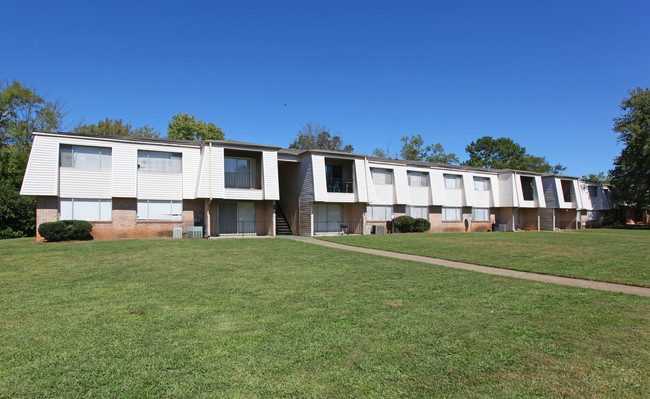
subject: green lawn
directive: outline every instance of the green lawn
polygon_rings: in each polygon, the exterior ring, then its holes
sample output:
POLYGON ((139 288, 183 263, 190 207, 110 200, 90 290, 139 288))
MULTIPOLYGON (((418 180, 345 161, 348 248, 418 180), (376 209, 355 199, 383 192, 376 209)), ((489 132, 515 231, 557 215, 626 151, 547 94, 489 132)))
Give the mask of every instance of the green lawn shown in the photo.
POLYGON ((23 239, 0 241, 0 397, 467 397, 650 397, 650 298, 531 282, 325 248, 286 239, 171 240, 128 240, 43 244, 23 239))
POLYGON ((405 234, 327 237, 323 239, 344 244, 444 259, 481 265, 547 274, 650 287, 650 231, 601 229, 566 232, 475 233, 405 234))

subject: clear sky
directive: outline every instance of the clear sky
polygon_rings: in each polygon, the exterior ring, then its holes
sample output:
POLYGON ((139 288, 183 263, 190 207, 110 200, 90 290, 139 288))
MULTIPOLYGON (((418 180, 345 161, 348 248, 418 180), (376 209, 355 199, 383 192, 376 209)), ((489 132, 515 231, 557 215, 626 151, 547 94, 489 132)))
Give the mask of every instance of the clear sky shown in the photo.
POLYGON ((465 161, 465 145, 482 136, 510 137, 534 154, 568 167, 566 174, 576 176, 608 170, 621 148, 611 130, 613 117, 621 114, 619 104, 630 88, 650 86, 650 4, 647 0, 593 1, 340 1, 117 2, 4 1, 0 7, 3 36, 0 54, 0 77, 37 85, 40 92, 67 102, 69 124, 81 121, 92 124, 105 117, 123 119, 135 126, 151 125, 165 135, 170 117, 183 111, 223 127, 228 139, 287 146, 307 121, 329 126, 359 153, 370 154, 376 146, 398 151, 401 137, 420 133, 428 144, 438 142, 465 161))

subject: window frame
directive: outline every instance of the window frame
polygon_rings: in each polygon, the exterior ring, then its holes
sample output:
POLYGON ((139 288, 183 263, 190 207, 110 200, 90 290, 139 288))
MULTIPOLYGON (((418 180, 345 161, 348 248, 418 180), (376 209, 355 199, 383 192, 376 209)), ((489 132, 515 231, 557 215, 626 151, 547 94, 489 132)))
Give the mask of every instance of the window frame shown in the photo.
POLYGON ((370 168, 373 184, 384 185, 393 185, 394 181, 393 169, 376 168, 370 168), (382 175, 383 182, 377 181, 376 176, 382 175), (390 182, 386 182, 386 180, 390 180, 390 182))
POLYGON ((460 207, 442 207, 442 221, 445 222, 462 222, 462 208, 460 207), (447 212, 445 212, 450 210, 455 210, 457 218, 452 219, 448 219, 447 216, 447 212))
POLYGON ((141 199, 137 199, 136 208, 136 221, 141 222, 178 222, 183 220, 183 200, 157 200, 141 199), (153 203, 165 203, 165 202, 169 203, 170 207, 170 219, 150 218, 150 204, 153 203), (147 214, 147 218, 141 217, 140 208, 141 203, 147 203, 147 214), (174 203, 180 206, 180 213, 174 213, 174 203), (173 215, 177 215, 176 217, 173 215))
POLYGON ((458 190, 462 189, 462 175, 448 174, 443 174, 444 188, 450 190, 458 190), (455 186, 451 187, 448 186, 448 182, 450 182, 453 180, 454 181, 454 185, 455 186))
POLYGON ((598 186, 592 185, 587 185, 590 198, 597 198, 598 196, 598 186), (592 195, 592 191, 593 189, 593 194, 595 195, 592 195))
POLYGON ((490 178, 481 176, 473 176, 474 188, 477 191, 489 191, 490 189, 490 178), (485 183, 481 186, 485 188, 478 188, 476 184, 480 182, 485 183))
POLYGON ((378 222, 388 221, 392 220, 391 216, 393 213, 393 207, 394 206, 390 205, 368 204, 366 210, 367 221, 378 222), (377 218, 375 216, 375 208, 384 208, 383 212, 384 212, 385 219, 377 218), (372 207, 372 212, 371 210, 372 207))
POLYGON ((490 208, 478 207, 474 208, 473 206, 472 211, 472 217, 473 221, 483 222, 487 222, 491 220, 490 215, 490 208), (477 218, 477 213, 475 212, 479 210, 481 211, 485 211, 486 218, 482 219, 477 218))
POLYGON ((138 149, 137 152, 137 167, 138 173, 147 173, 170 174, 178 174, 182 173, 183 169, 183 156, 182 152, 158 151, 142 150, 138 149), (161 154, 169 154, 170 171, 152 170, 144 170, 140 162, 143 153, 147 153, 147 160, 151 157, 148 155, 152 153, 161 154), (180 159, 178 171, 174 170, 175 163, 173 161, 175 157, 180 159))
POLYGON ((406 215, 415 218, 422 218, 428 220, 429 218, 429 207, 427 206, 413 206, 410 205, 406 206, 406 215), (422 211, 423 209, 426 216, 420 216, 420 212, 411 212, 415 209, 422 211))
POLYGON ((110 147, 90 146, 67 144, 60 143, 59 146, 59 167, 76 169, 97 170, 112 170, 112 148, 110 147), (83 167, 77 165, 77 161, 79 152, 78 149, 90 149, 99 151, 97 152, 99 167, 83 167), (64 153, 70 154, 64 157, 64 153))
POLYGON ((407 177, 408 185, 414 187, 429 187, 429 172, 419 171, 413 171, 409 170, 408 172, 407 170, 407 177), (417 184, 413 184, 413 180, 412 177, 416 177, 417 176, 420 183, 417 184), (420 184, 423 182, 424 182, 424 184, 420 184))
POLYGON ((520 182, 522 193, 522 197, 524 201, 535 201, 536 193, 535 181, 535 177, 531 176, 527 176, 521 175, 518 177, 520 178, 520 182), (526 185, 524 183, 524 179, 528 180, 529 178, 530 180, 530 194, 532 194, 532 198, 528 199, 526 195, 528 191, 525 189, 526 185))
POLYGON ((84 220, 90 222, 112 222, 112 211, 113 209, 112 198, 108 199, 104 198, 59 198, 58 220, 84 220), (96 201, 98 206, 97 211, 98 216, 99 216, 97 220, 91 219, 75 218, 75 201, 82 202, 89 202, 96 201), (70 201, 70 217, 63 217, 63 201, 70 201), (110 210, 108 210, 108 217, 102 218, 102 203, 106 204, 107 202, 110 206, 110 210))

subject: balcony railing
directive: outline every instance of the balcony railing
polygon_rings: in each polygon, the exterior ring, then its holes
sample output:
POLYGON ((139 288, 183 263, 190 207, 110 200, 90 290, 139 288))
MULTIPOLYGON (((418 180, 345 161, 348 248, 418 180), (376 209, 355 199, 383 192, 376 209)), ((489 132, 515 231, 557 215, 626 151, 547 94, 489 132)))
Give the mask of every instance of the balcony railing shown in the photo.
POLYGON ((262 189, 261 178, 261 174, 253 173, 226 172, 225 172, 225 188, 248 189, 262 189))
POLYGON ((322 233, 326 233, 333 234, 331 233, 342 234, 362 234, 362 221, 356 220, 358 221, 314 221, 314 234, 322 233))
POLYGON ((327 191, 329 192, 354 193, 354 183, 353 179, 331 178, 326 178, 327 186, 327 191))
POLYGON ((266 220, 258 221, 248 221, 226 222, 218 222, 216 235, 231 235, 254 236, 265 236, 271 234, 272 230, 272 221, 266 220))

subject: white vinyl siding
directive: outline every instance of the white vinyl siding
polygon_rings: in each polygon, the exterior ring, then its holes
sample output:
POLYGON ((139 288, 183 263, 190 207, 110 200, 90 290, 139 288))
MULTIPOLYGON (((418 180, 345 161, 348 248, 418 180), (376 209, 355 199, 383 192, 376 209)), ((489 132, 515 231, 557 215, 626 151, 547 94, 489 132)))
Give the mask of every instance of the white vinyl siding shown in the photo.
POLYGON ((393 174, 392 170, 387 169, 383 169, 371 168, 373 183, 376 184, 388 185, 393 184, 393 174))
POLYGON ((408 182, 410 186, 421 187, 426 187, 429 185, 428 182, 428 173, 422 172, 408 171, 408 182))
POLYGON ((111 160, 112 152, 111 148, 69 145, 61 144, 60 147, 60 166, 63 167, 90 169, 111 169, 111 160))
POLYGON ((474 186, 476 191, 488 191, 489 189, 489 178, 479 177, 475 177, 473 178, 474 182, 474 186))
POLYGON ((406 209, 406 215, 410 216, 414 218, 423 218, 428 220, 428 207, 426 206, 407 206, 406 209))
POLYGON ((182 221, 182 201, 156 200, 138 200, 137 205, 137 220, 148 221, 182 221))
POLYGON ((473 208, 472 211, 473 220, 476 221, 489 221, 490 219, 489 208, 473 208))
POLYGON ((445 188, 448 189, 461 189, 461 186, 462 176, 458 175, 451 175, 445 174, 444 176, 445 188))
POLYGON ((392 206, 388 205, 368 205, 367 210, 367 221, 386 221, 391 220, 392 206))
POLYGON ((442 220, 445 221, 461 221, 462 217, 461 208, 459 207, 443 207, 442 210, 442 220))
POLYGON ((75 220, 98 221, 112 221, 112 199, 85 199, 61 198, 59 206, 59 220, 75 220))
POLYGON ((182 154, 178 153, 164 152, 150 151, 138 150, 138 171, 141 172, 166 173, 182 173, 182 154))

